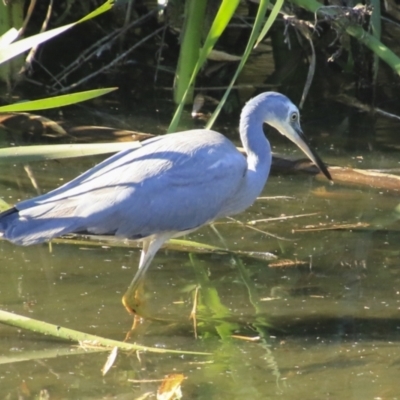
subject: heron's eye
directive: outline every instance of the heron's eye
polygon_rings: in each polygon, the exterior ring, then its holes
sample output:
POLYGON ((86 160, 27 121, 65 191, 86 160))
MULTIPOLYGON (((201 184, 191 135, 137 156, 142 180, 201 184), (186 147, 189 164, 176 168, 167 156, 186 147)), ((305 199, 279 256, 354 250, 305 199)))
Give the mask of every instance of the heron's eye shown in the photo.
POLYGON ((297 112, 293 112, 290 116, 290 120, 291 122, 295 122, 298 121, 299 117, 298 113, 297 112))

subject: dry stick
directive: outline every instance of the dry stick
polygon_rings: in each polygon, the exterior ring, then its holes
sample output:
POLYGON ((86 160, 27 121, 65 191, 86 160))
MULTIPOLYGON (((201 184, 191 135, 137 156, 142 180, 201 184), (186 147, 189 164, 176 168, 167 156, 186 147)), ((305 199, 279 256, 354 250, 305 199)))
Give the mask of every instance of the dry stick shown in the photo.
POLYGON ((66 92, 84 83, 108 69, 119 63, 119 61, 126 57, 129 54, 138 47, 140 46, 152 37, 158 34, 164 27, 161 27, 137 43, 135 45, 108 64, 84 78, 73 84, 67 87, 61 89, 50 94, 51 95, 55 95, 66 92))
POLYGON ((197 329, 197 319, 196 314, 197 316, 198 295, 200 287, 198 286, 196 286, 194 295, 193 300, 193 305, 192 310, 190 314, 189 319, 192 319, 193 321, 194 335, 196 340, 198 338, 197 329))
POLYGON ((60 25, 69 14, 69 12, 74 2, 74 0, 67 0, 66 4, 67 3, 63 13, 60 16, 55 22, 56 27, 57 26, 60 25))
MULTIPOLYGON (((296 32, 300 32, 309 43, 311 50, 311 60, 309 64, 309 67, 306 81, 299 106, 299 109, 302 109, 307 96, 315 73, 316 61, 316 55, 315 50, 312 39, 309 29, 314 27, 307 21, 300 20, 295 17, 284 14, 284 21, 291 25, 295 28, 296 32)), ((289 25, 285 29, 285 35, 287 35, 287 28, 289 25)))
POLYGON ((386 111, 376 107, 373 107, 367 104, 363 103, 356 99, 350 96, 343 94, 342 95, 334 96, 333 99, 346 105, 354 107, 366 112, 379 114, 386 117, 397 120, 398 121, 400 120, 400 116, 386 111))
MULTIPOLYGON (((82 65, 82 63, 86 62, 98 54, 101 50, 101 46, 105 41, 107 46, 108 46, 116 40, 128 30, 135 26, 140 24, 153 15, 157 11, 153 10, 140 18, 123 27, 116 31, 114 31, 99 40, 87 49, 73 62, 57 75, 56 75, 55 79, 59 81, 66 79, 68 76, 82 65)), ((53 90, 57 83, 63 86, 57 81, 52 87, 53 90)))
MULTIPOLYGON (((400 23, 399 23, 395 21, 393 21, 389 18, 382 16, 381 15, 381 20, 386 22, 390 24, 390 23, 396 26, 398 27, 396 28, 400 28, 400 23)), ((394 38, 393 34, 393 30, 392 33, 391 37, 394 38)))
POLYGON ((262 200, 293 200, 296 198, 292 196, 287 196, 281 195, 283 196, 261 196, 257 198, 257 201, 262 200))
POLYGON ((41 195, 42 194, 39 186, 32 170, 30 166, 26 164, 24 165, 24 169, 33 186, 37 193, 37 195, 41 195))
POLYGON ((63 348, 59 348, 39 350, 29 351, 14 352, 10 351, 9 353, 0 355, 0 365, 9 364, 13 364, 17 362, 21 362, 55 358, 66 356, 87 354, 92 353, 96 353, 109 351, 109 348, 91 347, 84 346, 82 347, 72 347, 74 348, 69 347, 63 348))
MULTIPOLYGON (((305 36, 308 41, 309 42, 312 53, 311 59, 309 67, 306 81, 301 99, 299 106, 299 109, 302 109, 307 96, 311 86, 315 72, 316 64, 316 55, 314 46, 313 41, 309 33, 305 36)), ((304 36, 304 34, 303 30, 300 31, 302 32, 304 36)))
POLYGON ((231 217, 227 217, 227 219, 228 219, 235 222, 236 223, 243 226, 255 231, 266 235, 279 240, 288 241, 292 241, 295 239, 290 239, 278 236, 262 230, 255 227, 246 223, 235 219, 231 217))
POLYGON ((127 8, 126 13, 124 24, 124 28, 126 28, 129 24, 129 19, 130 21, 133 5, 133 0, 128 0, 128 4, 127 8))
POLYGON ((355 229, 366 228, 370 227, 370 224, 365 222, 355 222, 357 223, 339 224, 333 224, 328 226, 328 224, 325 226, 316 226, 318 227, 312 226, 304 228, 294 229, 293 228, 293 232, 315 232, 333 230, 348 230, 355 229))
POLYGON ((220 233, 216 227, 214 222, 210 224, 210 227, 212 231, 213 231, 221 242, 224 248, 227 249, 228 249, 228 246, 224 238, 220 233))
MULTIPOLYGON (((156 69, 154 77, 154 84, 156 84, 158 77, 158 73, 160 66, 162 57, 162 53, 165 42, 165 37, 168 26, 166 23, 164 26, 164 29, 161 37, 161 41, 159 49, 157 58, 156 69)), ((172 87, 171 90, 173 89, 172 87)))
MULTIPOLYGON (((70 74, 81 66, 81 64, 88 61, 93 55, 97 54, 100 50, 99 48, 103 43, 108 41, 112 37, 117 35, 121 30, 116 30, 118 31, 113 31, 109 34, 103 37, 88 48, 79 55, 76 60, 70 64, 59 73, 55 77, 54 79, 59 81, 64 79, 70 74)), ((59 82, 56 82, 52 87, 53 89, 57 83, 61 86, 63 85, 59 82)))
POLYGON ((27 25, 32 15, 36 2, 36 0, 31 0, 27 11, 26 16, 23 22, 23 24, 21 28, 18 33, 18 38, 20 38, 24 33, 27 25))
POLYGON ((264 222, 281 221, 291 219, 305 217, 313 216, 321 214, 320 212, 316 213, 302 214, 297 215, 285 216, 278 217, 274 217, 262 219, 247 221, 246 224, 251 225, 252 225, 256 224, 260 222, 264 222))
POLYGON ((121 350, 132 351, 138 351, 159 353, 168 354, 168 353, 177 354, 210 355, 210 353, 195 352, 175 350, 171 350, 142 346, 135 344, 131 344, 101 337, 58 326, 12 313, 0 310, 0 323, 20 328, 70 341, 76 341, 84 345, 86 344, 109 348, 119 347, 121 350))
MULTIPOLYGON (((39 45, 37 45, 32 48, 29 53, 27 57, 26 56, 25 64, 21 69, 19 73, 20 74, 24 74, 27 70, 32 68, 32 62, 39 47, 39 45)), ((40 33, 44 32, 47 29, 48 23, 50 19, 53 7, 53 0, 50 0, 46 15, 41 28, 40 33)))

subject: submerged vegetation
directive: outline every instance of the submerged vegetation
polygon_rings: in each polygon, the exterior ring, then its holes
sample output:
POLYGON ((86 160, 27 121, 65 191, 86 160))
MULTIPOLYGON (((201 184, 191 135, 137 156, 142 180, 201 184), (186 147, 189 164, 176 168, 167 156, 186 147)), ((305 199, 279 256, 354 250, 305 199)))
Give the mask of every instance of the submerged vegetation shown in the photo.
MULTIPOLYGON (((400 78, 399 14, 395 3, 372 0, 362 4, 328 1, 323 4, 313 0, 268 1, 210 0, 170 0, 166 2, 139 0, 91 1, 16 0, 0 2, 0 13, 12 16, 1 29, 0 59, 2 63, 0 120, 1 130, 0 168, 17 163, 23 164, 26 175, 22 183, 4 173, 0 181, 20 196, 28 185, 39 190, 30 162, 109 153, 141 144, 124 142, 133 136, 139 141, 150 136, 133 125, 126 128, 119 111, 133 111, 138 116, 147 105, 142 99, 157 98, 163 124, 150 133, 176 131, 188 117, 190 106, 197 123, 211 127, 221 111, 235 118, 242 103, 258 91, 271 89, 288 93, 295 101, 312 109, 323 99, 334 129, 349 136, 361 131, 360 147, 372 149, 376 146, 374 126, 378 115, 398 121, 400 78), (59 108, 89 100, 96 106, 87 110, 84 123, 68 121, 70 108, 59 108)), ((298 370, 284 367, 286 339, 293 332, 320 332, 323 339, 328 325, 344 343, 363 324, 398 329, 397 320, 383 325, 379 318, 369 320, 369 310, 377 306, 376 293, 383 298, 384 285, 398 295, 397 272, 391 266, 399 266, 397 243, 382 257, 383 248, 398 238, 399 208, 398 204, 399 178, 391 174, 344 167, 330 167, 333 178, 338 185, 331 191, 319 188, 312 191, 318 205, 309 213, 303 213, 309 194, 300 184, 294 191, 297 197, 275 198, 285 204, 285 214, 272 204, 271 218, 247 217, 245 221, 228 220, 213 228, 221 240, 212 245, 205 239, 170 241, 166 250, 182 250, 192 255, 178 261, 187 264, 193 276, 189 280, 177 273, 178 282, 168 287, 169 299, 149 293, 140 293, 135 326, 140 331, 140 316, 170 332, 184 331, 186 335, 210 341, 207 349, 196 343, 192 352, 198 354, 217 346, 212 362, 201 356, 196 369, 204 368, 203 380, 212 381, 217 375, 233 374, 232 392, 243 392, 242 398, 265 398, 265 392, 249 383, 254 378, 247 352, 254 356, 263 375, 258 378, 264 384, 266 370, 273 378, 272 387, 280 394, 284 379, 299 375, 298 370), (363 254, 361 242, 370 240, 372 244, 368 250, 384 267, 368 280, 370 297, 357 290, 366 274, 368 254, 363 254), (250 234, 254 249, 240 248, 239 238, 225 244, 224 237, 234 225, 250 234), (351 305, 357 312, 353 325, 337 318, 348 293, 354 294, 351 305), (327 307, 330 313, 320 324, 317 316, 305 314, 303 304, 306 300, 313 304, 313 313, 327 307), (211 259, 216 261, 224 272, 210 278, 211 259), (289 232, 308 237, 305 245, 297 246, 289 232), (265 247, 259 237, 275 240, 265 247), (366 192, 374 201, 372 208, 366 203, 366 192), (358 190, 344 190, 341 185, 357 186, 358 190), (281 348, 283 354, 279 364, 275 355, 281 348), (324 213, 327 208, 334 210, 328 218, 324 213), (348 256, 354 245, 356 257, 348 256), (381 278, 381 290, 374 286, 381 278), (271 225, 278 234, 269 233, 271 225)), ((94 248, 121 250, 113 259, 117 265, 125 264, 130 243, 105 238, 73 237, 53 241, 65 249, 66 259, 71 259, 71 247, 79 254, 79 261, 92 258, 94 248)), ((60 338, 84 341, 86 334, 36 320, 0 313, 2 322, 60 338)), ((10 258, 10 270, 4 267, 24 302, 22 313, 31 312, 29 295, 20 286, 20 271, 16 268, 31 258, 39 264, 42 254, 29 253, 14 261, 10 258)), ((157 349, 104 341, 104 346, 119 346, 123 349, 163 353, 181 346, 151 337, 157 342, 157 349)), ((48 308, 62 305, 71 309, 80 300, 48 291, 54 296, 48 308)), ((309 170, 309 165, 275 158, 274 169, 309 170)), ((46 185, 53 188, 60 183, 58 174, 66 166, 53 162, 46 185)), ((124 372, 134 370, 131 354, 126 355, 124 372)), ((89 329, 101 330, 104 320, 94 318, 89 329)), ((50 358, 48 352, 25 356, 30 360, 50 358)), ((103 308, 104 289, 93 292, 100 299, 99 316, 103 308)), ((8 207, 6 196, 0 193, 0 210, 8 207)), ((130 379, 136 382, 145 369, 138 368, 130 379)), ((69 316, 61 325, 69 326, 77 321, 69 316)), ((79 284, 79 276, 71 278, 70 286, 79 284)), ((54 268, 64 277, 62 268, 55 262, 54 268)), ((320 369, 317 360, 308 370, 320 369)), ((171 377, 181 383, 184 375, 171 377)))

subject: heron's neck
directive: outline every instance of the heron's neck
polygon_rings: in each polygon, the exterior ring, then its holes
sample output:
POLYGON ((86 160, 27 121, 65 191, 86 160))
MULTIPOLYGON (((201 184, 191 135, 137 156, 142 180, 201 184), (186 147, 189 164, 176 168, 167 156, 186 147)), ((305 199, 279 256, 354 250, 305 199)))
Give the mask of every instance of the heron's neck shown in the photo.
POLYGON ((262 126, 260 123, 261 119, 257 116, 257 112, 250 115, 242 116, 240 122, 240 135, 242 143, 247 155, 248 173, 255 172, 258 179, 263 180, 262 184, 264 187, 265 182, 268 177, 272 160, 270 144, 263 132, 262 126))
POLYGON ((263 132, 261 122, 263 120, 255 116, 243 116, 243 112, 240 124, 240 133, 242 144, 247 154, 247 169, 244 181, 236 194, 225 206, 223 212, 220 213, 219 217, 223 217, 241 212, 252 205, 263 189, 269 174, 271 163, 271 156, 270 145, 263 132))
POLYGON ((258 118, 256 114, 252 116, 242 116, 240 124, 240 134, 242 143, 247 155, 247 170, 243 184, 232 202, 226 208, 226 215, 234 214, 242 211, 253 204, 262 191, 264 187, 269 174, 271 163, 271 156, 270 145, 263 132, 261 123, 262 119, 258 118))

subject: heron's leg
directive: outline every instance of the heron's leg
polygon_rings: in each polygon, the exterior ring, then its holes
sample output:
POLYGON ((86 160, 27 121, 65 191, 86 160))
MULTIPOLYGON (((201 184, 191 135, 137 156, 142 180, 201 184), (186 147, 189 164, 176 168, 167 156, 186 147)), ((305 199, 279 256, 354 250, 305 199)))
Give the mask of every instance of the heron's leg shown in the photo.
POLYGON ((139 299, 135 295, 136 290, 141 282, 156 253, 165 242, 174 235, 169 233, 160 234, 154 235, 144 240, 143 241, 142 251, 139 264, 139 268, 134 277, 122 299, 123 304, 129 313, 135 312, 135 310, 138 305, 139 299))

